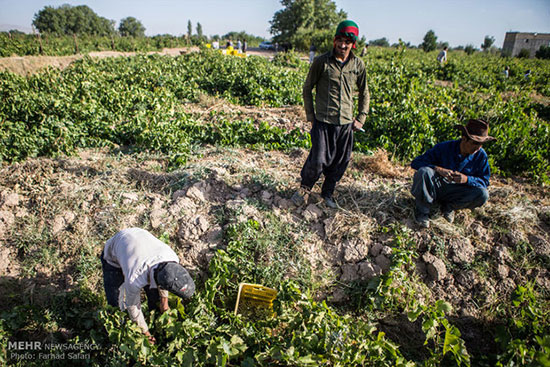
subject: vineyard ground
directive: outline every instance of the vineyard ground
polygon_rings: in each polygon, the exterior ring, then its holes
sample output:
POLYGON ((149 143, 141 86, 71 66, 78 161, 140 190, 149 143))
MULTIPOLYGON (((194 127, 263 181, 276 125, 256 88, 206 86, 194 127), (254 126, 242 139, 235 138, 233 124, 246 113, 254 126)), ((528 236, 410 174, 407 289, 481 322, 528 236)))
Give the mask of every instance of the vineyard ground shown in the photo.
MULTIPOLYGON (((217 222, 220 211, 239 210, 238 220, 256 219, 261 224, 264 216, 274 214, 281 222, 300 229, 295 235, 305 239, 302 251, 314 270, 317 297, 344 306, 349 300, 349 290, 355 282, 364 280, 373 275, 362 272, 361 264, 371 263, 376 271, 387 271, 390 259, 392 238, 380 228, 398 225, 405 227, 416 244, 416 270, 433 300, 444 299, 453 305, 452 319, 461 330, 470 352, 477 356, 490 352, 494 344, 492 331, 498 323, 494 310, 508 299, 517 285, 534 282, 547 300, 550 293, 550 194, 547 189, 524 181, 494 177, 491 182, 489 203, 474 211, 460 211, 453 226, 437 215, 430 230, 419 230, 412 221, 413 201, 409 191, 413 170, 390 160, 386 152, 379 151, 371 155, 356 154, 336 193, 341 210, 328 209, 318 198, 307 206, 297 207, 289 200, 298 183, 297 178, 308 151, 299 149, 289 152, 263 151, 207 146, 196 148, 185 168, 168 172, 169 159, 163 156, 131 151, 123 147, 112 150, 83 150, 75 157, 29 159, 0 169, 0 282, 5 290, 0 297, 2 311, 26 302, 40 305, 56 294, 68 292, 84 282, 99 295, 103 292, 99 256, 105 241, 119 229, 132 226, 144 227, 169 241, 200 284, 207 278, 208 263, 217 249, 223 247, 223 224, 217 222)), ((299 127, 305 129, 303 113, 299 108, 257 108, 236 106, 206 97, 201 103, 187 105, 189 112, 205 117, 213 109, 240 118, 244 115, 287 128, 299 127)), ((402 330, 418 331, 418 327, 399 315, 379 321, 381 329, 414 354, 418 339, 403 336, 402 330)))

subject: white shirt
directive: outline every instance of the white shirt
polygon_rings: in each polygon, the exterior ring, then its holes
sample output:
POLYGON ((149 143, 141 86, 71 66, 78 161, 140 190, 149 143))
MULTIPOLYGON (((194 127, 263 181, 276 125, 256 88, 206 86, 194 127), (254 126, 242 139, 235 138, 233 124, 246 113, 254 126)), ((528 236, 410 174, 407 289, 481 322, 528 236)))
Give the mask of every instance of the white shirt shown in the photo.
MULTIPOLYGON (((114 266, 121 268, 125 279, 119 290, 119 306, 122 311, 127 309, 131 319, 134 321, 142 328, 143 332, 147 332, 148 328, 141 310, 141 289, 147 285, 151 288, 158 288, 155 280, 153 271, 160 262, 179 262, 178 256, 170 247, 147 231, 139 228, 128 228, 120 231, 107 241, 104 250, 104 260, 114 266)), ((166 292, 162 292, 161 296, 167 296, 166 292)))

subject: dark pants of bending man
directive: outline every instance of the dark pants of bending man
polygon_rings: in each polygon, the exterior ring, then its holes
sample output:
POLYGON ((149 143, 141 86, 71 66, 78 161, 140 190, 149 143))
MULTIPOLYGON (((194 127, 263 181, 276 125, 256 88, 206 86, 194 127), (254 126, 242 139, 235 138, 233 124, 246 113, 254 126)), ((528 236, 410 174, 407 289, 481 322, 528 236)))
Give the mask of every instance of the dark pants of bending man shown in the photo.
POLYGON ((312 146, 306 161, 301 171, 301 186, 311 189, 323 173, 325 177, 322 187, 321 196, 324 198, 332 198, 336 184, 342 177, 349 163, 353 146, 353 137, 352 124, 342 125, 336 125, 320 122, 316 120, 313 124, 310 134, 311 136, 312 146))
MULTIPOLYGON (((104 283, 104 287, 108 304, 114 307, 119 307, 119 288, 124 282, 124 275, 121 268, 115 267, 104 260, 102 252, 101 259, 104 283)), ((147 285, 144 289, 146 293, 149 310, 159 310, 159 305, 160 297, 157 289, 151 289, 147 285)))
POLYGON ((472 209, 482 206, 488 199, 489 195, 486 188, 470 186, 463 184, 448 183, 430 167, 422 167, 415 172, 411 192, 416 199, 417 209, 422 214, 429 214, 430 207, 437 202, 441 205, 443 213, 461 209, 472 209))

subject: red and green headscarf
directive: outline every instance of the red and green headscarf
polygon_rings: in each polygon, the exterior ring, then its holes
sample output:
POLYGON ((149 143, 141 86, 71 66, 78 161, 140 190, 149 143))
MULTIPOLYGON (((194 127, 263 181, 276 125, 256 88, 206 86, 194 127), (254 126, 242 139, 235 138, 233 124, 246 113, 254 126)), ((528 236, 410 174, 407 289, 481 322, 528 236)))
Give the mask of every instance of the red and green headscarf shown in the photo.
POLYGON ((352 39, 354 43, 354 47, 358 37, 359 33, 359 29, 357 24, 354 21, 350 20, 347 20, 340 22, 336 30, 335 37, 339 36, 343 36, 348 37, 352 39))

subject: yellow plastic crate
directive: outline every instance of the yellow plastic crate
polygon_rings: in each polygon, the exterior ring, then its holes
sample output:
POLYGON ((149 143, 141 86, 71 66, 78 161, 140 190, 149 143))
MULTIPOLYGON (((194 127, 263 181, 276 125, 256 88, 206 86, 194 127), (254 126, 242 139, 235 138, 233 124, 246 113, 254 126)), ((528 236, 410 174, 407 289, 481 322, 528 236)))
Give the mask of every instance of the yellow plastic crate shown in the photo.
POLYGON ((276 290, 256 284, 240 283, 234 314, 240 314, 250 316, 268 316, 273 315, 273 302, 277 294, 276 290))

